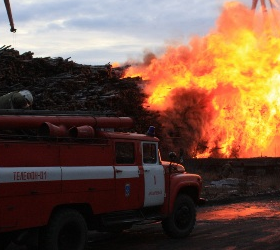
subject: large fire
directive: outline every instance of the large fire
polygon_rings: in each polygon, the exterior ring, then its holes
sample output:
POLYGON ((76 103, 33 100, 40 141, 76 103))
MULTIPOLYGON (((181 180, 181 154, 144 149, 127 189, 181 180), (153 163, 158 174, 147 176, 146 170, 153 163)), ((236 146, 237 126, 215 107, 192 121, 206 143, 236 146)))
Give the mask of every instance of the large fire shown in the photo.
POLYGON ((189 155, 196 157, 239 157, 280 156, 280 143, 276 140, 280 134, 280 38, 276 28, 271 23, 269 12, 265 18, 261 13, 253 13, 248 7, 236 2, 226 3, 214 29, 206 37, 193 37, 189 44, 173 47, 169 46, 163 56, 158 57, 149 55, 145 58, 146 62, 137 66, 130 67, 125 76, 139 75, 144 79, 149 79, 144 91, 149 95, 147 102, 151 109, 161 111, 166 135, 181 141, 178 145, 187 150, 189 155))

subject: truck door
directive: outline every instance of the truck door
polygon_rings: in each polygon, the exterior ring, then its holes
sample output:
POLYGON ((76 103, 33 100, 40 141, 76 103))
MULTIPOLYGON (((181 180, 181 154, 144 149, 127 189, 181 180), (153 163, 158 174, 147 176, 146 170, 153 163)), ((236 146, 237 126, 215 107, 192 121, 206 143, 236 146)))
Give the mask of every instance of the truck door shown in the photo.
POLYGON ((159 163, 158 154, 158 144, 155 142, 142 142, 142 158, 144 173, 145 188, 144 207, 160 205, 164 202, 165 191, 164 174, 164 170, 163 166, 159 163))
POLYGON ((115 165, 116 191, 116 201, 117 199, 116 209, 119 210, 135 209, 139 208, 142 204, 143 198, 141 200, 141 191, 143 192, 144 188, 143 179, 143 174, 141 179, 140 174, 139 167, 136 163, 136 152, 135 143, 130 141, 127 142, 123 141, 115 141, 115 165))

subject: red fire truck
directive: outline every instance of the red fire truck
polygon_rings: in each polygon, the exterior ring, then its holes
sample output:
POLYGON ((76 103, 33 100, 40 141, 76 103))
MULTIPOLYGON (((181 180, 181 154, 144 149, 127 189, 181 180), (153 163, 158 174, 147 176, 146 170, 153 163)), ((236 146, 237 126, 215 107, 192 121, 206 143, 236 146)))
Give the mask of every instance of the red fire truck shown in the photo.
POLYGON ((196 219, 196 205, 200 200, 202 181, 199 175, 187 173, 182 165, 178 164, 173 161, 167 162, 161 160, 158 145, 159 141, 154 134, 154 127, 150 127, 147 134, 142 134, 123 132, 115 132, 116 129, 133 127, 133 119, 126 117, 105 117, 80 114, 35 114, 29 111, 29 113, 11 114, 0 114, 0 199, 0 249, 4 249, 12 242, 38 247, 44 250, 81 250, 85 248, 87 243, 87 232, 90 230, 114 232, 131 228, 134 224, 161 221, 163 229, 170 237, 179 238, 189 235, 194 227, 196 219))

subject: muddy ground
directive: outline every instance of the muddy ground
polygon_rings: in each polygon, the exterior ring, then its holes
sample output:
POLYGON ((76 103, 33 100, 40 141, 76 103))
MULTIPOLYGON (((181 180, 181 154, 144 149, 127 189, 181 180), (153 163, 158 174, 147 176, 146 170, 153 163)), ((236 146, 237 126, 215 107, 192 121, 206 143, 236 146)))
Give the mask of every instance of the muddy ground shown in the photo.
POLYGON ((162 231, 160 224, 141 226, 135 227, 131 230, 129 230, 118 236, 112 236, 106 239, 105 235, 99 239, 96 235, 91 235, 88 250, 97 249, 101 250, 110 249, 119 249, 126 250, 130 249, 139 250, 145 249, 154 250, 181 250, 190 249, 194 250, 203 249, 221 249, 232 250, 236 249, 240 250, 251 249, 280 249, 280 196, 277 194, 258 197, 245 198, 235 203, 205 206, 198 208, 197 217, 197 223, 193 232, 188 238, 184 239, 176 240, 168 238, 162 231))
MULTIPOLYGON (((210 202, 204 206, 197 209, 197 223, 195 229, 189 237, 184 239, 176 240, 168 238, 163 232, 160 223, 156 224, 136 226, 118 235, 114 234, 98 233, 90 232, 89 237, 89 241, 87 250, 107 250, 112 249, 116 250, 120 249, 125 250, 141 250, 145 249, 150 250, 184 250, 189 249, 193 250, 204 249, 202 250, 211 249, 215 250, 222 249, 228 250, 267 249, 276 250, 280 249, 280 196, 278 192, 273 194, 251 197, 245 197, 234 200, 228 200, 212 203, 210 202)), ((7 250, 26 250, 26 248, 12 245, 7 250)))

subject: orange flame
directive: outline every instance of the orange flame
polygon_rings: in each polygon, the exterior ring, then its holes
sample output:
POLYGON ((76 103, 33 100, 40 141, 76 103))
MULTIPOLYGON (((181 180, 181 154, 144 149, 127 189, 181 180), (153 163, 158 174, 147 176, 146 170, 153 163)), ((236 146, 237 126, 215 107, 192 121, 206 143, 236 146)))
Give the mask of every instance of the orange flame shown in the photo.
POLYGON ((219 149, 219 154, 225 157, 249 157, 265 155, 270 156, 277 156, 277 138, 280 134, 279 128, 280 124, 280 39, 274 26, 268 25, 268 21, 273 18, 268 13, 265 22, 261 13, 254 13, 242 4, 235 2, 224 4, 223 10, 217 22, 217 27, 211 33, 204 37, 193 37, 189 44, 166 48, 165 54, 158 58, 152 57, 148 65, 130 67, 125 77, 138 75, 145 79, 149 79, 149 83, 144 88, 149 97, 147 101, 151 109, 158 110, 168 115, 162 116, 166 119, 176 111, 177 121, 182 123, 180 133, 181 139, 188 129, 188 134, 185 138, 196 142, 192 143, 184 142, 195 152, 194 156, 201 157, 213 155, 214 149, 219 149), (208 142, 203 144, 204 150, 198 150, 198 145, 201 141, 208 142), (201 95, 198 100, 194 98, 197 92, 201 95), (191 118, 187 118, 191 112, 191 118), (208 114, 206 119, 204 113, 208 114))

